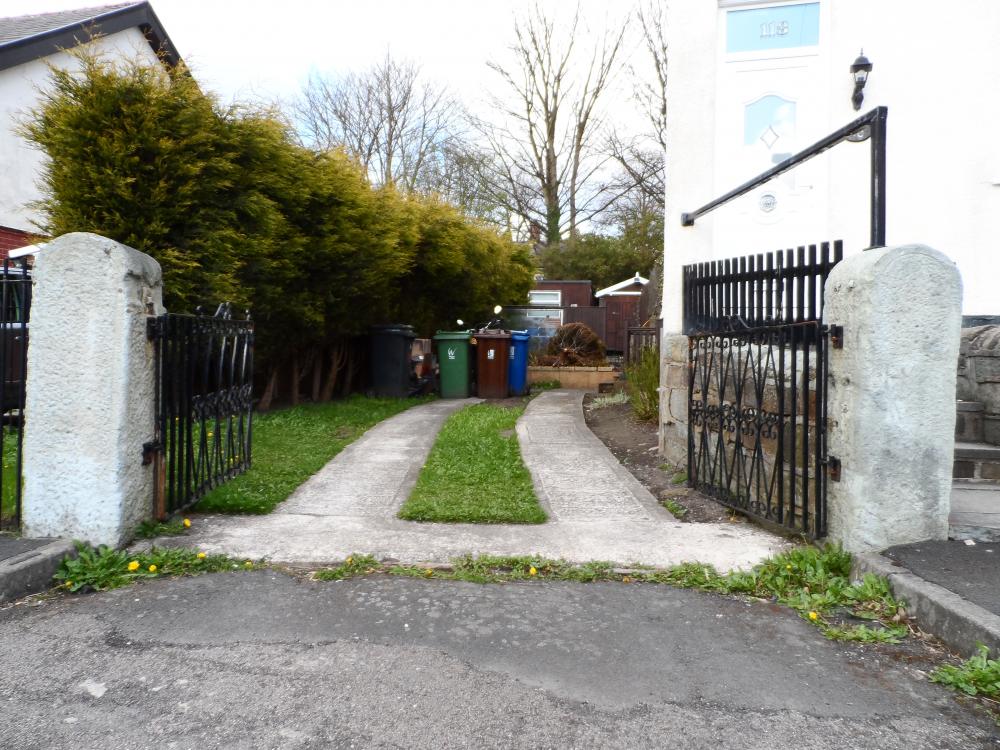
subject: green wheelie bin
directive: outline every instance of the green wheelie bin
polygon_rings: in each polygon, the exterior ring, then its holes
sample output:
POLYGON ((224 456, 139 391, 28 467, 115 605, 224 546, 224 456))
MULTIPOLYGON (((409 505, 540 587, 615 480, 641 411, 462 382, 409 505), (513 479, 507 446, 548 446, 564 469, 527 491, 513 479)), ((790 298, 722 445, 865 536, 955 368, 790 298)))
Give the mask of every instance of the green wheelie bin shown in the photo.
POLYGON ((440 369, 440 394, 442 398, 467 398, 469 394, 469 365, 470 331, 438 331, 434 338, 438 351, 438 361, 440 369))

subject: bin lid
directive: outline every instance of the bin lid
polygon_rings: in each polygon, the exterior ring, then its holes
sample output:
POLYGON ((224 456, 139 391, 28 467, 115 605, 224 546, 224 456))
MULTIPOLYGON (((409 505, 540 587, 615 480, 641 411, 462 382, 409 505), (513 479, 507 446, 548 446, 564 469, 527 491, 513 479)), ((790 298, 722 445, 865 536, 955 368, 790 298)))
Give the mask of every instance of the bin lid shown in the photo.
POLYGON ((369 327, 371 333, 380 334, 388 333, 414 337, 416 336, 412 325, 398 323, 396 324, 387 324, 373 325, 369 327))
POLYGON ((463 340, 467 341, 471 335, 471 331, 444 331, 438 330, 434 336, 434 340, 463 340))
POLYGON ((503 331, 485 330, 476 332, 475 336, 480 339, 509 339, 511 336, 511 332, 503 331))
POLYGON ((530 340, 530 336, 527 331, 511 331, 511 336, 513 340, 518 341, 526 341, 530 340))

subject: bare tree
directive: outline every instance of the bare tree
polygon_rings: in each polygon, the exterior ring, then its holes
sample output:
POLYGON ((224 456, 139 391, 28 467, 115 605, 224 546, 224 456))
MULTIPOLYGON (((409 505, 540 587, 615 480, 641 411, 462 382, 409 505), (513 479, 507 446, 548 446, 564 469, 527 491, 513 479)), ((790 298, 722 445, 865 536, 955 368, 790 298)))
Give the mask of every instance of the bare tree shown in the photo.
POLYGON ((632 198, 632 202, 662 206, 665 187, 665 174, 667 49, 662 8, 651 2, 637 9, 637 16, 641 27, 646 63, 642 70, 630 65, 631 78, 634 82, 633 97, 647 123, 646 132, 628 137, 623 137, 613 131, 607 139, 607 151, 619 166, 618 187, 642 193, 641 199, 632 198))
POLYGON ((501 122, 478 121, 476 125, 492 157, 486 163, 480 180, 498 204, 522 219, 525 225, 540 224, 548 244, 558 243, 565 232, 575 236, 581 224, 602 213, 618 197, 612 186, 601 182, 603 168, 609 156, 597 147, 600 128, 599 103, 616 69, 625 27, 605 33, 600 42, 588 51, 577 50, 579 11, 562 33, 557 33, 555 19, 546 17, 537 5, 527 16, 514 19, 515 42, 510 48, 514 58, 510 64, 488 63, 506 85, 507 96, 493 101, 501 122))
POLYGON ((421 81, 418 67, 411 63, 395 61, 387 54, 383 60, 366 71, 337 77, 315 73, 310 77, 293 108, 306 144, 321 151, 342 147, 360 161, 374 185, 393 185, 407 192, 419 189, 424 179, 435 171, 435 163, 443 158, 444 152, 458 137, 462 115, 461 107, 445 90, 421 81))

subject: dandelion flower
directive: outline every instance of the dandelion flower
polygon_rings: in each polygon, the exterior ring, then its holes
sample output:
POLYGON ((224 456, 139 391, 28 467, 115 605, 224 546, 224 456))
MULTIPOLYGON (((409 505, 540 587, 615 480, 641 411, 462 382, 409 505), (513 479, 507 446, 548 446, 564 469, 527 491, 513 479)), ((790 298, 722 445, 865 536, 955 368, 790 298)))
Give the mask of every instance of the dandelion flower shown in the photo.
POLYGON ((434 571, 430 568, 425 569, 425 574, 428 578, 429 577, 433 576, 434 571))
POLYGON ((808 614, 809 619, 814 622, 818 620, 819 618, 819 614, 815 611, 810 611, 808 614))
POLYGON ((534 576, 537 574, 537 569, 533 566, 532 565, 529 569, 529 575, 534 576))
POLYGON ((205 552, 201 552, 197 553, 197 559, 202 559, 206 558, 206 553, 205 552))
POLYGON ((128 567, 129 572, 136 571, 140 566, 140 565, 138 561, 132 560, 134 561, 129 562, 128 567))
POLYGON ((70 581, 66 581, 65 586, 68 588, 72 586, 74 582, 70 581))
POLYGON ((252 567, 253 564, 252 561, 248 560, 246 562, 245 560, 244 566, 248 568, 252 567))
POLYGON ((624 583, 629 583, 631 582, 631 578, 630 577, 626 575, 627 576, 623 576, 622 581, 624 583))
POLYGON ((346 563, 347 565, 351 565, 353 561, 353 557, 349 557, 346 559, 346 563))
POLYGON ((188 518, 184 518, 182 523, 185 528, 190 528, 192 524, 191 525, 191 520, 188 518))
POLYGON ((149 564, 148 570, 150 573, 154 573, 157 571, 157 567, 155 564, 151 564, 150 566, 149 564))
POLYGON ((791 564, 787 564, 786 567, 787 570, 792 570, 792 566, 791 564))

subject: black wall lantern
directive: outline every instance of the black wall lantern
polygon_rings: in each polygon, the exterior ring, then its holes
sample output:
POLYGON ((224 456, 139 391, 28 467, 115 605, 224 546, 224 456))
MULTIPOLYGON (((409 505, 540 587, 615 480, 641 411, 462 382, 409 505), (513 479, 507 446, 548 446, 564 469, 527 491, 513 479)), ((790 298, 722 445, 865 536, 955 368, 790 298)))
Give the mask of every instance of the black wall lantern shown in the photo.
POLYGON ((854 89, 852 97, 853 109, 860 110, 864 98, 863 91, 866 84, 869 72, 873 69, 873 65, 868 58, 864 56, 862 49, 860 54, 852 64, 850 68, 854 82, 854 89))

